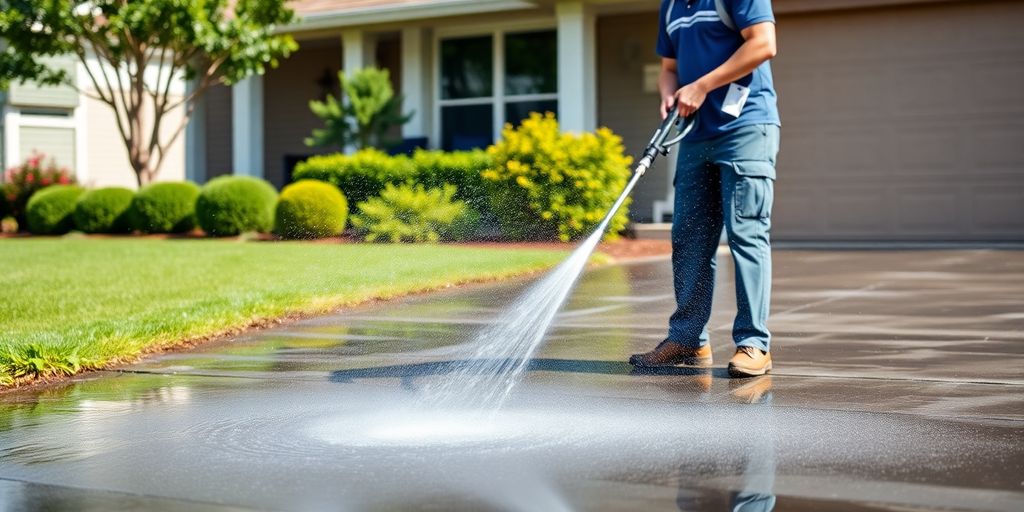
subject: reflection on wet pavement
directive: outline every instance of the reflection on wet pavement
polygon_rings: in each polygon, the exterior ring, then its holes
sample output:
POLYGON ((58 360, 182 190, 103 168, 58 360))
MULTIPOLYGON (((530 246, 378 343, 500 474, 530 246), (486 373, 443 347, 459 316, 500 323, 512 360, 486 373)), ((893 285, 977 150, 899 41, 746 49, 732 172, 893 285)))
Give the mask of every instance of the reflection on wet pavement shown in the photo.
POLYGON ((418 508, 488 510, 904 510, 909 509, 1024 510, 1024 448, 1019 441, 1024 413, 1024 318, 1021 314, 1024 264, 1018 254, 986 251, 891 253, 779 252, 774 320, 777 374, 758 378, 728 379, 723 367, 731 353, 728 331, 732 278, 724 271, 712 321, 716 368, 634 371, 624 357, 660 341, 672 302, 667 261, 609 267, 587 273, 508 407, 492 415, 461 409, 425 410, 417 397, 467 355, 465 341, 515 295, 522 283, 475 287, 372 306, 246 335, 227 343, 149 360, 117 372, 99 372, 53 388, 6 395, 0 407, 0 508, 15 510, 204 509, 369 510, 418 508))

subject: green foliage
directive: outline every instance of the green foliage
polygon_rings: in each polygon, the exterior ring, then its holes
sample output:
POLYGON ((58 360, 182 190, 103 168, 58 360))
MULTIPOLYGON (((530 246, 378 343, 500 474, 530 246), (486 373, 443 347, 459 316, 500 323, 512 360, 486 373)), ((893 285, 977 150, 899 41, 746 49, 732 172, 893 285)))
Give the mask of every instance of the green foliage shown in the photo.
POLYGON ((329 95, 324 102, 313 100, 309 105, 312 112, 324 122, 325 128, 313 130, 312 135, 304 141, 310 147, 335 145, 342 147, 353 145, 360 149, 375 147, 386 148, 394 146, 398 141, 387 139, 386 134, 392 127, 401 125, 411 120, 411 114, 401 114, 403 96, 394 94, 387 69, 363 68, 348 76, 342 71, 338 75, 344 97, 338 98, 329 95))
POLYGON ((415 171, 406 156, 390 156, 383 152, 373 149, 366 149, 352 155, 336 154, 316 156, 298 164, 293 173, 294 180, 312 179, 328 182, 338 187, 353 205, 379 195, 386 183, 403 183, 414 179, 415 171))
POLYGON ((301 180, 283 188, 277 204, 275 218, 275 232, 286 238, 301 239, 323 238, 340 234, 344 229, 348 214, 348 204, 344 195, 334 186, 324 182, 313 180, 301 180))
POLYGON ((84 192, 83 188, 73 185, 57 185, 40 190, 29 198, 26 208, 27 229, 34 234, 46 235, 65 234, 74 227, 72 216, 79 198, 84 192))
POLYGON ((53 59, 71 55, 87 67, 85 76, 101 101, 111 108, 140 185, 153 180, 171 146, 179 136, 198 96, 215 83, 232 84, 254 74, 260 74, 298 48, 292 36, 280 33, 280 27, 294 20, 294 12, 285 6, 285 0, 94 0, 87 2, 76 0, 0 0, 0 36, 5 42, 0 51, 0 89, 6 89, 12 81, 76 85, 66 70, 52 65, 53 59), (194 81, 192 93, 182 100, 170 93, 173 82, 183 77, 194 81), (161 122, 168 111, 184 106, 184 119, 165 130, 161 122), (152 126, 134 122, 135 113, 148 110, 152 126), (164 63, 155 77, 147 70, 155 60, 164 63))
POLYGON ((351 155, 338 154, 315 156, 297 165, 293 174, 296 180, 313 179, 328 182, 338 187, 353 205, 379 195, 387 184, 421 183, 430 188, 438 188, 448 184, 456 186, 455 198, 464 201, 480 211, 487 211, 489 207, 485 185, 480 173, 489 167, 491 161, 485 152, 479 150, 447 153, 442 151, 418 151, 411 157, 403 155, 390 156, 378 150, 366 149, 351 155))
POLYGON ((72 375, 86 368, 94 367, 92 362, 84 360, 78 354, 74 347, 57 347, 45 345, 38 343, 31 343, 21 346, 8 346, 0 352, 0 385, 10 385, 16 380, 26 378, 41 378, 72 375))
POLYGON ((148 233, 183 233, 193 230, 196 224, 195 209, 200 190, 197 185, 191 182, 161 182, 145 186, 135 195, 129 214, 133 228, 148 233))
POLYGON ((485 151, 479 150, 448 152, 433 150, 417 150, 411 158, 415 173, 415 181, 429 188, 438 188, 448 184, 456 186, 455 198, 464 201, 479 212, 489 210, 487 187, 480 173, 491 166, 491 159, 485 151))
POLYGON ((110 187, 91 190, 87 191, 79 198, 72 216, 76 229, 86 233, 125 233, 131 230, 128 214, 134 195, 133 191, 125 188, 117 187, 110 187))
POLYGON ((273 187, 264 180, 247 176, 220 176, 208 182, 201 190, 196 202, 196 214, 199 224, 206 233, 213 236, 233 236, 248 232, 269 232, 273 226, 275 205, 277 194, 273 187))
POLYGON ((57 166, 53 159, 46 160, 45 154, 35 152, 19 166, 10 168, 5 171, 4 181, 0 186, 0 191, 4 205, 0 214, 14 216, 20 225, 25 225, 25 207, 28 200, 37 190, 56 184, 73 184, 75 180, 67 168, 57 166))
POLYGON ((466 203, 454 199, 455 186, 447 185, 441 188, 427 189, 422 185, 397 185, 387 184, 380 197, 374 198, 358 204, 359 213, 353 216, 352 221, 353 226, 363 233, 367 241, 398 242, 436 242, 455 225, 466 212, 466 203))
MULTIPOLYGON (((557 239, 567 241, 589 233, 606 214, 629 179, 631 158, 625 155, 621 139, 606 128, 580 135, 561 133, 553 114, 533 114, 516 129, 507 124, 502 133, 502 140, 487 150, 494 164, 481 175, 490 184, 492 206, 506 236, 513 239, 557 239)), ((624 228, 627 222, 628 200, 611 221, 609 236, 613 236, 624 228)))
POLYGON ((478 238, 483 222, 483 218, 479 211, 472 207, 467 205, 463 213, 454 220, 450 225, 439 234, 442 241, 464 241, 478 238))

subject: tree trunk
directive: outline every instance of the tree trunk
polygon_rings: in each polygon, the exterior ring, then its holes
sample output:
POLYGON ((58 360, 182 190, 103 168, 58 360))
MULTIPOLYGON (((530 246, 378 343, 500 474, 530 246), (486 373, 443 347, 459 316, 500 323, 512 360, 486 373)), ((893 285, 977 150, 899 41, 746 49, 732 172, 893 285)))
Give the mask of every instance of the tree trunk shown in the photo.
POLYGON ((141 187, 150 183, 155 179, 156 174, 155 169, 152 168, 149 155, 146 151, 139 147, 141 144, 134 142, 129 150, 129 161, 135 173, 138 186, 141 187))

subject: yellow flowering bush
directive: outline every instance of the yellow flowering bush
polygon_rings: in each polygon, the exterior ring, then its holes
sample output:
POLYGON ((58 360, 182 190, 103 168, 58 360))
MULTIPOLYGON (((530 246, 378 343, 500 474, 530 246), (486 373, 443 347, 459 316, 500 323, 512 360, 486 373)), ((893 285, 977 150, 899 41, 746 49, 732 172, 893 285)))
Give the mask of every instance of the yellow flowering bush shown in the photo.
MULTIPOLYGON (((621 138, 606 128, 600 128, 595 133, 573 134, 560 132, 558 123, 552 113, 543 115, 534 113, 517 128, 506 125, 502 133, 502 139, 487 150, 493 164, 481 174, 489 186, 493 210, 497 216, 504 234, 511 239, 557 239, 568 241, 590 233, 602 219, 630 178, 631 157, 625 155, 621 138)), ((626 226, 628 199, 612 220, 609 232, 611 238, 626 226)))

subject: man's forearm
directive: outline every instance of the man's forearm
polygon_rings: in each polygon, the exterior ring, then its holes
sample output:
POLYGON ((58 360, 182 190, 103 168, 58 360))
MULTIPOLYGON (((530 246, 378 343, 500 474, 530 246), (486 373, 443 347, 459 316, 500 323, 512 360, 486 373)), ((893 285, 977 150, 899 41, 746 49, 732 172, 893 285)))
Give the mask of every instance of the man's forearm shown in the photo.
POLYGON ((677 72, 673 70, 662 69, 659 76, 659 89, 662 98, 669 97, 673 95, 679 89, 679 84, 677 72))
POLYGON ((747 39, 735 53, 724 63, 699 79, 697 83, 706 91, 710 92, 750 74, 759 66, 766 61, 774 57, 776 53, 774 39, 758 37, 747 39))

